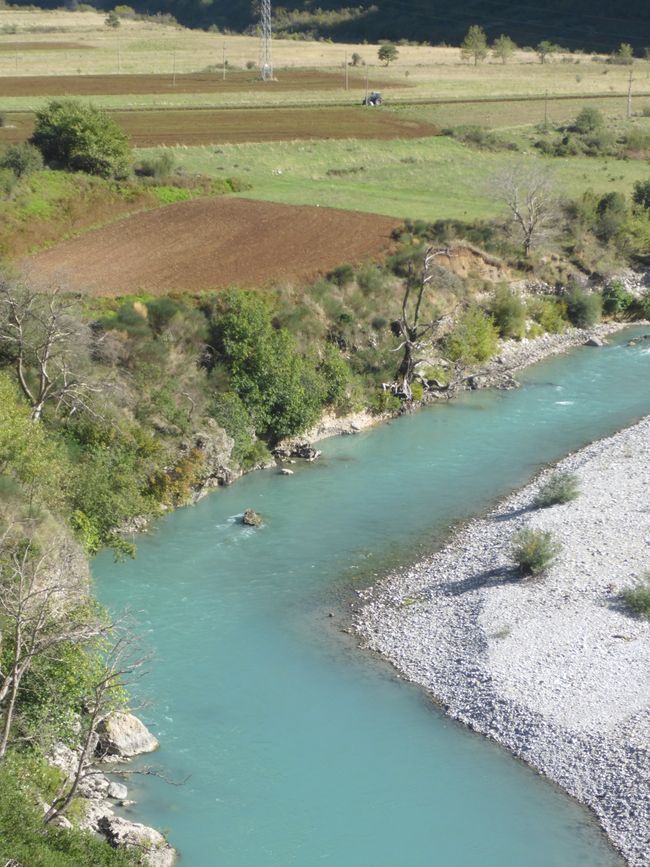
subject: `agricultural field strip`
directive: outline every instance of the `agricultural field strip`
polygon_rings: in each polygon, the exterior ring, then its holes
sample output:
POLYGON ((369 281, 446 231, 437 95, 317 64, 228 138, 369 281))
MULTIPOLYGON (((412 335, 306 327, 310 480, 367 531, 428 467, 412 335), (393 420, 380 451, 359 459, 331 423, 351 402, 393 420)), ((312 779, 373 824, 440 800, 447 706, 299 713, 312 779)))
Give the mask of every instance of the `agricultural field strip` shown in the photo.
MULTIPOLYGON (((384 109, 408 107, 482 105, 520 103, 549 103, 579 101, 604 101, 627 100, 627 92, 612 93, 605 92, 589 94, 573 93, 566 94, 562 93, 543 95, 535 94, 527 96, 513 95, 487 97, 481 96, 469 98, 460 97, 456 98, 409 97, 403 98, 398 94, 391 95, 385 104, 384 109)), ((188 105, 176 104, 172 101, 145 105, 114 105, 106 107, 108 111, 133 112, 159 111, 168 108, 178 111, 198 112, 207 111, 267 110, 271 107, 275 109, 316 109, 321 106, 325 108, 352 108, 359 103, 355 100, 334 97, 317 102, 306 100, 292 100, 274 104, 244 101, 223 104, 219 102, 196 105, 188 105)), ((23 98, 7 97, 2 92, 2 80, 0 77, 0 109, 18 115, 32 113, 47 102, 48 97, 35 97, 34 104, 27 107, 14 107, 14 100, 23 98)), ((635 93, 635 99, 650 98, 650 89, 635 93)), ((100 105, 102 94, 83 94, 98 100, 100 105)), ((75 96, 74 92, 65 95, 75 96)), ((173 96, 173 92, 165 95, 173 96)))

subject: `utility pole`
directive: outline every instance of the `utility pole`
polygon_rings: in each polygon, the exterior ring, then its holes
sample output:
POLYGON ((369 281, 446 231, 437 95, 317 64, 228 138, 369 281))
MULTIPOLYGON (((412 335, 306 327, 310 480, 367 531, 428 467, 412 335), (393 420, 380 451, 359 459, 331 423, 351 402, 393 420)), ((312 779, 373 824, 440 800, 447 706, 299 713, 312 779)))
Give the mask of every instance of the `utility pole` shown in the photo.
POLYGON ((176 83, 176 50, 174 47, 172 57, 172 85, 175 89, 176 83))
POLYGON ((121 72, 121 41, 119 35, 117 38, 117 69, 119 75, 121 72))
POLYGON ((633 74, 633 70, 631 66, 629 74, 628 88, 627 103, 627 119, 631 118, 632 114, 632 94, 633 74))
POLYGON ((544 124, 545 128, 548 127, 549 120, 548 113, 548 90, 545 91, 544 106, 544 124))
POLYGON ((369 69, 368 65, 366 65, 365 88, 365 99, 364 103, 367 107, 368 103, 368 96, 369 90, 368 85, 369 73, 369 69))
POLYGON ((273 80, 272 44, 272 29, 271 0, 262 0, 261 5, 260 32, 261 32, 260 51, 260 61, 259 65, 260 73, 260 78, 264 81, 273 80))
POLYGON ((225 40, 222 47, 222 65, 223 77, 222 75, 224 82, 226 79, 226 45, 225 40))
POLYGON ((346 49, 345 56, 345 90, 347 91, 349 88, 349 84, 348 61, 348 54, 346 49))

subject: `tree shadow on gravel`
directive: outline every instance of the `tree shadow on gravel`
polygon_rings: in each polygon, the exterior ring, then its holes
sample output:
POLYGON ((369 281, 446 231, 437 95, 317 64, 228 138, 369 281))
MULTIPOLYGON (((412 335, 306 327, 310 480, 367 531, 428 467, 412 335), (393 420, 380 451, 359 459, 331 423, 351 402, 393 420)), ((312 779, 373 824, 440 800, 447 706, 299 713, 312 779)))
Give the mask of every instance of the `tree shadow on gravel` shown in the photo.
POLYGON ((513 510, 501 513, 493 516, 492 520, 499 522, 507 521, 521 516, 536 510, 535 505, 531 504, 530 505, 513 510))
POLYGON ((441 586, 441 590, 444 595, 453 596, 457 596, 480 589, 514 583, 521 583, 522 579, 521 575, 516 567, 509 566, 505 566, 485 571, 456 582, 447 582, 441 586))

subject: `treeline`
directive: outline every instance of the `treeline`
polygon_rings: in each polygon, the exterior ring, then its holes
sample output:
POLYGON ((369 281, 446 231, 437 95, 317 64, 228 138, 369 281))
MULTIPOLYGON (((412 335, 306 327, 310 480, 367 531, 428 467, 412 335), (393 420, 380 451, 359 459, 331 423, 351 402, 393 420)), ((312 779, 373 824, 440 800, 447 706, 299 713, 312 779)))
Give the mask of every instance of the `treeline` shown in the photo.
MULTIPOLYGON (((353 5, 347 0, 296 0, 274 8, 276 18, 283 32, 303 33, 316 38, 331 38, 336 40, 369 41, 405 39, 423 43, 459 45, 471 24, 483 25, 491 42, 505 32, 521 46, 534 46, 545 40, 568 48, 610 53, 621 43, 630 43, 639 53, 650 44, 650 27, 645 0, 633 0, 624 6, 607 0, 596 7, 587 0, 552 0, 543 7, 522 5, 514 0, 493 0, 487 15, 484 3, 479 0, 463 0, 444 10, 426 0, 378 0, 361 5, 353 5)), ((138 12, 170 14, 183 24, 194 27, 245 30, 255 27, 259 15, 259 4, 250 0, 138 0, 131 4, 138 12)), ((60 6, 60 0, 44 0, 39 5, 49 9, 60 6)), ((114 4, 96 1, 97 8, 108 9, 114 4)), ((16 5, 33 5, 32 0, 18 1, 16 5)), ((76 0, 69 0, 73 8, 76 0)))

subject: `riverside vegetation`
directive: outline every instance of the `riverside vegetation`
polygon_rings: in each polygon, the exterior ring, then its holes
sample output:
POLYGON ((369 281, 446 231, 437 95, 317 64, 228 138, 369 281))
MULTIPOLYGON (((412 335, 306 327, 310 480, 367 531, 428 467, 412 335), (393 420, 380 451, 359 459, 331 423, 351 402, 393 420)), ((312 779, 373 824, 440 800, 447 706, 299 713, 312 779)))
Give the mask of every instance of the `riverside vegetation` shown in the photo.
MULTIPOLYGON (((191 501, 204 490, 272 460, 271 452, 282 440, 302 435, 326 412, 343 415, 363 409, 382 415, 408 410, 422 400, 444 398, 499 351, 499 338, 520 339, 595 325, 603 315, 618 321, 650 316, 650 295, 631 290, 612 276, 616 268, 643 263, 650 235, 650 198, 640 182, 633 197, 585 194, 579 201, 557 203, 544 191, 544 220, 535 223, 511 207, 508 220, 407 222, 395 238, 396 252, 385 261, 356 268, 344 264, 309 286, 153 298, 142 296, 113 299, 71 298, 55 286, 48 292, 33 290, 27 278, 8 269, 0 281, 0 433, 2 636, 0 663, 3 734, 0 746, 0 855, 34 865, 137 863, 138 854, 114 850, 84 832, 43 825, 42 802, 61 803, 74 825, 84 807, 45 758, 58 742, 79 746, 100 716, 128 701, 111 661, 117 628, 89 598, 84 558, 109 545, 119 557, 135 552, 125 532, 140 520, 191 501), (474 264, 463 277, 454 271, 454 259, 466 257, 474 264), (601 276, 602 292, 583 278, 586 270, 601 276)), ((143 159, 132 175, 132 156, 120 128, 100 111, 60 99, 41 111, 31 143, 8 148, 0 158, 2 190, 0 217, 17 249, 29 247, 27 217, 55 229, 60 215, 83 197, 139 208, 182 195, 214 193, 211 180, 179 174, 171 159, 143 159)), ((537 180, 514 174, 510 180, 521 189, 537 180)))

